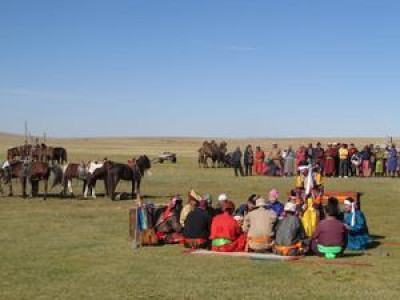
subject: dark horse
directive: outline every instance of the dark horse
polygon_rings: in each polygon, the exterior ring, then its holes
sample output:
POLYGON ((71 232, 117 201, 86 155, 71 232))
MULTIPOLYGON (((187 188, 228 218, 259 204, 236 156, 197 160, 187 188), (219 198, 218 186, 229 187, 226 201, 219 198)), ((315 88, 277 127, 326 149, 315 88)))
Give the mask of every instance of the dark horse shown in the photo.
POLYGON ((108 196, 114 200, 115 192, 117 186, 120 180, 132 181, 132 197, 136 193, 140 195, 140 187, 141 181, 144 175, 145 171, 151 168, 151 163, 149 159, 146 155, 143 155, 138 158, 128 162, 128 164, 115 164, 108 170, 107 183, 108 196))
POLYGON ((105 160, 104 162, 100 163, 98 163, 94 162, 89 164, 88 169, 88 173, 86 183, 86 187, 84 193, 84 197, 87 198, 89 193, 90 193, 93 198, 96 198, 96 194, 95 189, 97 180, 103 180, 104 182, 105 189, 107 196, 108 194, 108 185, 107 187, 108 172, 115 164, 115 163, 111 161, 105 160))
POLYGON ((44 180, 44 201, 47 197, 48 187, 48 180, 50 176, 51 170, 48 164, 44 162, 32 161, 28 162, 22 161, 11 161, 8 166, 4 167, 0 169, 0 186, 2 182, 3 182, 9 186, 9 196, 13 196, 12 183, 12 178, 19 178, 21 182, 22 194, 24 198, 27 197, 26 188, 26 184, 28 180, 31 185, 31 190, 32 196, 38 196, 38 185, 40 180, 44 180))
POLYGON ((59 164, 63 164, 67 162, 67 151, 65 148, 61 147, 54 147, 52 150, 52 156, 51 160, 56 162, 59 164))

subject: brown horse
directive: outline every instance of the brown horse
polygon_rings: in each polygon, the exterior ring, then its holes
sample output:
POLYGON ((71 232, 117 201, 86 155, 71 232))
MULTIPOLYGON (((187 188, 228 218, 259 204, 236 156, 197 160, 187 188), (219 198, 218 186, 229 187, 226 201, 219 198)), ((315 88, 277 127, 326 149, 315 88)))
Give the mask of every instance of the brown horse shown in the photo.
POLYGON ((108 196, 114 200, 115 192, 117 186, 120 180, 132 181, 132 197, 135 193, 140 195, 140 186, 142 178, 144 177, 145 171, 151 168, 151 162, 147 156, 143 155, 138 158, 128 162, 128 164, 115 164, 108 170, 107 174, 108 196))
POLYGON ((89 193, 91 194, 92 198, 96 198, 96 191, 95 193, 96 184, 97 180, 103 180, 104 182, 105 190, 107 195, 109 194, 108 191, 107 178, 108 180, 108 171, 114 166, 114 162, 113 162, 106 159, 104 161, 99 163, 95 162, 90 163, 88 167, 88 171, 87 182, 86 188, 84 192, 84 197, 87 198, 89 193))
POLYGON ((86 186, 86 182, 88 174, 88 166, 83 163, 80 164, 76 163, 70 163, 63 166, 53 166, 54 174, 54 178, 52 188, 59 184, 63 185, 62 195, 66 196, 68 191, 72 195, 74 194, 72 188, 72 180, 75 179, 82 180, 84 184, 83 185, 83 191, 85 191, 86 186))
POLYGON ((2 182, 3 183, 9 185, 9 196, 13 196, 12 183, 12 179, 16 178, 20 178, 21 184, 22 194, 24 198, 27 197, 26 188, 27 180, 31 185, 31 193, 33 197, 37 196, 38 192, 38 185, 40 180, 44 180, 44 201, 47 197, 48 187, 48 180, 50 176, 51 170, 48 164, 44 162, 32 161, 27 162, 23 161, 11 161, 8 166, 6 166, 0 169, 0 186, 2 182))

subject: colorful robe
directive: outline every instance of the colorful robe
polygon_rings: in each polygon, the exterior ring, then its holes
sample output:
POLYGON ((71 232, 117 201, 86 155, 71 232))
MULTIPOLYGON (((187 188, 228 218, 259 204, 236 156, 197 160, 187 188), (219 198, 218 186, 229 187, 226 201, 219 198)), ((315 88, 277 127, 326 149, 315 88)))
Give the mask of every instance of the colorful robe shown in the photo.
POLYGON ((352 226, 353 213, 347 213, 345 216, 344 221, 350 228, 347 234, 347 250, 363 250, 367 248, 369 241, 369 233, 368 228, 364 214, 359 210, 355 210, 355 221, 352 226))

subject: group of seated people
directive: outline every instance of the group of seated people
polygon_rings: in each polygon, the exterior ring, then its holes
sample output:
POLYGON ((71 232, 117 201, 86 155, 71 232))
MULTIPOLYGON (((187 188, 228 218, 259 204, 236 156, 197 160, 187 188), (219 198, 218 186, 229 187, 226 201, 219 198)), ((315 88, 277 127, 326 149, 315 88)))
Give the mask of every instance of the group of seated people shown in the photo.
POLYGON ((329 258, 334 258, 347 250, 363 250, 367 248, 369 241, 368 228, 364 215, 359 209, 356 202, 350 198, 345 200, 343 213, 336 198, 330 198, 326 204, 322 205, 311 193, 305 197, 299 198, 301 192, 293 189, 285 205, 279 201, 279 192, 273 188, 268 194, 266 199, 256 195, 251 195, 247 202, 235 209, 235 205, 226 194, 219 195, 217 204, 213 207, 212 197, 208 194, 201 196, 191 190, 188 196, 188 202, 184 207, 182 198, 178 196, 173 197, 167 208, 158 219, 155 226, 155 230, 159 239, 166 243, 179 243, 189 249, 208 249, 219 252, 255 252, 259 253, 270 252, 284 256, 298 256, 312 253, 329 258))

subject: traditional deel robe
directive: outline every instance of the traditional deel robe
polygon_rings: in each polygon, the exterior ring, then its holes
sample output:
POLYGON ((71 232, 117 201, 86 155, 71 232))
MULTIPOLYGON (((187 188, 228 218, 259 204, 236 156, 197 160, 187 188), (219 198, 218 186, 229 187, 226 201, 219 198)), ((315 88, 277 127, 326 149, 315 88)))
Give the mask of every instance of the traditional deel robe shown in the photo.
POLYGON ((305 148, 299 148, 296 152, 296 170, 298 170, 300 164, 306 164, 307 162, 307 149, 305 148))
POLYGON ((391 172, 395 172, 397 169, 398 160, 397 158, 398 154, 396 149, 391 148, 390 150, 389 148, 388 159, 388 171, 391 172))
POLYGON ((344 220, 347 225, 351 227, 347 234, 347 244, 346 248, 349 250, 363 250, 367 248, 369 243, 369 232, 365 217, 363 213, 359 210, 356 210, 353 212, 345 214, 344 220))
POLYGON ((206 248, 208 243, 208 237, 209 237, 212 218, 208 211, 197 207, 193 211, 189 213, 185 221, 185 224, 183 232, 183 238, 184 236, 183 242, 184 246, 188 248, 206 248))
POLYGON ((274 252, 280 255, 298 255, 302 253, 303 248, 302 241, 306 238, 303 226, 300 218, 294 215, 287 215, 283 220, 279 221, 276 227, 275 250, 274 252))
POLYGON ((383 173, 384 171, 384 158, 385 154, 384 151, 381 150, 376 153, 376 163, 375 172, 378 173, 383 173))
POLYGON ((318 215, 317 211, 314 207, 312 198, 307 199, 307 209, 305 210, 301 219, 305 234, 308 238, 312 237, 317 227, 318 221, 318 215))
POLYGON ((243 232, 237 221, 228 213, 224 212, 223 214, 218 215, 213 219, 211 227, 211 234, 209 239, 212 240, 212 250, 220 252, 239 252, 244 251, 246 244, 246 237, 243 232))
POLYGON ((263 174, 265 168, 264 165, 265 154, 263 151, 259 150, 257 150, 255 155, 256 159, 254 166, 254 170, 256 174, 261 175, 263 174))
POLYGON ((292 150, 287 150, 284 157, 284 173, 287 174, 295 174, 296 172, 296 155, 294 151, 292 150))
POLYGON ((324 156, 325 156, 324 165, 324 171, 326 175, 330 176, 336 173, 336 158, 337 152, 335 149, 331 148, 326 150, 324 156))
POLYGON ((252 211, 245 216, 243 224, 243 231, 247 233, 248 247, 253 250, 260 251, 269 249, 273 246, 274 226, 277 219, 277 215, 271 210, 265 209, 264 207, 260 207, 252 211))

